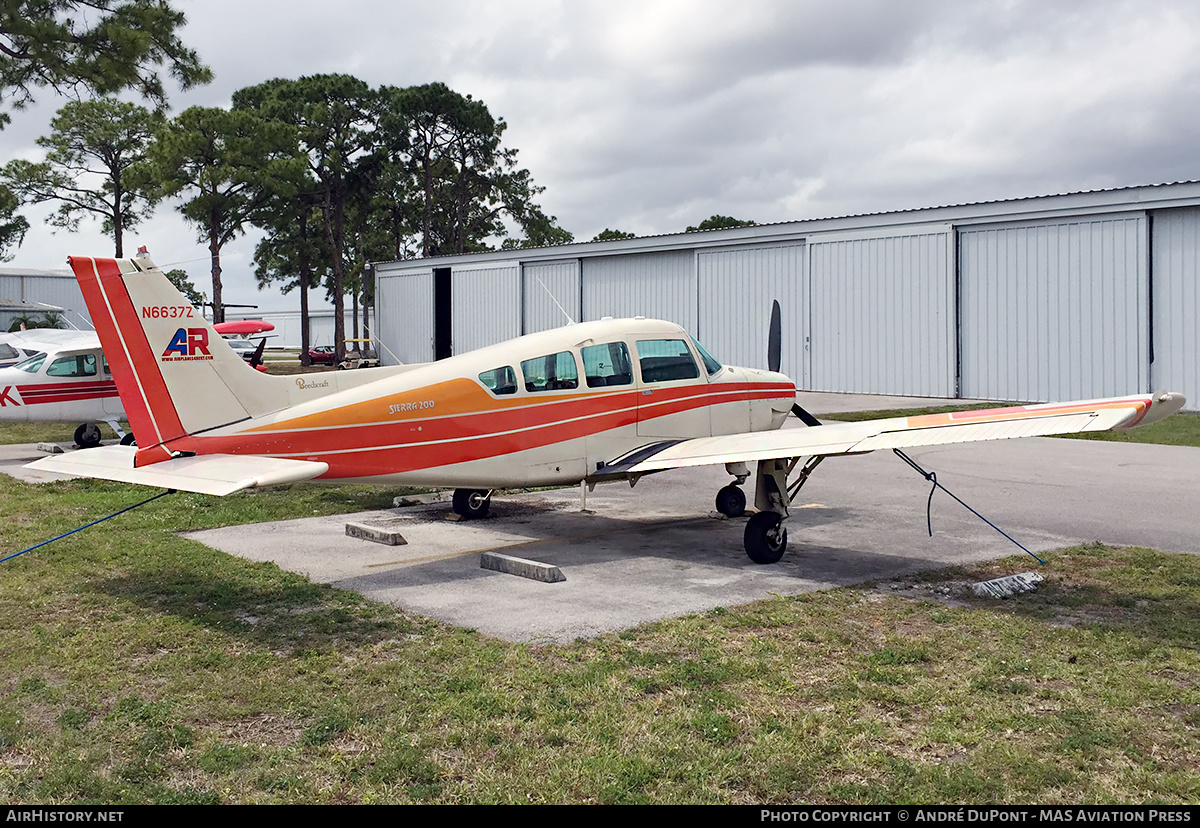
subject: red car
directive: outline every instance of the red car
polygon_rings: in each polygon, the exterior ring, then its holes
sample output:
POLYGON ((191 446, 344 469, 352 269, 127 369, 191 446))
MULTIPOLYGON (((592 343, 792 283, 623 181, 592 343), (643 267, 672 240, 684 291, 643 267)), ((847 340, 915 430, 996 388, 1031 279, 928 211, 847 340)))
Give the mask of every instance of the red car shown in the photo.
POLYGON ((326 365, 333 366, 335 357, 335 350, 333 346, 329 345, 315 346, 309 349, 309 355, 311 364, 316 365, 326 365))

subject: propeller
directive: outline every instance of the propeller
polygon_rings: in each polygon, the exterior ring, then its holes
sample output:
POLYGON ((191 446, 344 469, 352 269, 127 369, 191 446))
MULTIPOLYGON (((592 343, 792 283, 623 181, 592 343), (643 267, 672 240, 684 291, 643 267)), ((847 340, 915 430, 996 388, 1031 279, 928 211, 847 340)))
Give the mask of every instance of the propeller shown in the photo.
POLYGON ((773 300, 769 325, 767 363, 769 371, 777 373, 780 371, 781 359, 781 312, 778 300, 773 300))
MULTIPOLYGON (((778 300, 773 300, 769 325, 767 362, 769 371, 779 373, 781 364, 781 310, 778 300)), ((823 425, 816 418, 797 403, 793 403, 791 412, 807 426, 813 427, 823 425)))
POLYGON ((256 369, 263 364, 263 356, 266 338, 263 338, 251 358, 249 364, 256 369))

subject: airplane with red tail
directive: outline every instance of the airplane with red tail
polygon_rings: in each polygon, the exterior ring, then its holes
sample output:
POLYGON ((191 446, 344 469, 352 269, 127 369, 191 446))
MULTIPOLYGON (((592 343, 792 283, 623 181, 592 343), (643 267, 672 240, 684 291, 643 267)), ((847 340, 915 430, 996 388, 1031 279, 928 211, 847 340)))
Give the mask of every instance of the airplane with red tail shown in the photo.
POLYGON ((35 329, 6 335, 0 346, 15 351, 19 349, 24 358, 0 369, 0 426, 5 422, 54 422, 79 423, 73 439, 80 448, 98 447, 103 437, 98 423, 107 423, 119 438, 133 440, 119 425, 125 418, 117 387, 103 354, 98 336, 94 332, 54 329, 35 329))
POLYGON ((599 320, 536 333, 433 363, 285 376, 261 375, 241 360, 145 255, 122 259, 75 257, 70 259, 107 356, 138 445, 111 446, 47 458, 31 465, 43 470, 218 495, 295 481, 360 482, 455 488, 454 510, 467 518, 486 515, 493 489, 626 480, 632 485, 651 472, 696 465, 724 465, 734 480, 717 494, 718 510, 735 517, 747 511, 741 484, 753 476, 755 512, 746 523, 743 543, 755 563, 777 562, 786 549, 789 511, 798 491, 822 459, 885 449, 1125 428, 1160 420, 1184 406, 1184 397, 1170 392, 823 425, 796 404, 795 383, 778 371, 780 331, 777 304, 768 334, 768 370, 723 365, 676 323, 640 318, 599 320), (781 428, 791 415, 808 427, 781 428))

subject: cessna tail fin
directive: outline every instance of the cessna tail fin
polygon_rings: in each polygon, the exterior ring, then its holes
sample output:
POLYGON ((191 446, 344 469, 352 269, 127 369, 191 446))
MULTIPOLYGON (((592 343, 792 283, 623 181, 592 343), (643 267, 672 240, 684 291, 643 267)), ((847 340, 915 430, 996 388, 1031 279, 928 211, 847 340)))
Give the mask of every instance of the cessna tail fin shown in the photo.
POLYGON ((282 378, 264 376, 246 364, 145 254, 131 259, 69 257, 69 262, 80 285, 142 454, 147 449, 185 436, 275 411, 289 404, 287 388, 278 383, 282 378))

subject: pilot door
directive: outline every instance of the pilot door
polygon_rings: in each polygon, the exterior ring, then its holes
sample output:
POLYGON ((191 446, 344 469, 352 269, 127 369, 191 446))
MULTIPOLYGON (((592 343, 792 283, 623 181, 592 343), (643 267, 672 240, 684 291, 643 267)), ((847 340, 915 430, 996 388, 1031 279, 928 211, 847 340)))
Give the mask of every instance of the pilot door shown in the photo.
POLYGON ((710 423, 707 402, 707 378, 699 366, 686 341, 680 338, 665 339, 638 339, 634 343, 640 376, 637 432, 639 436, 655 438, 689 438, 710 435, 710 423))

